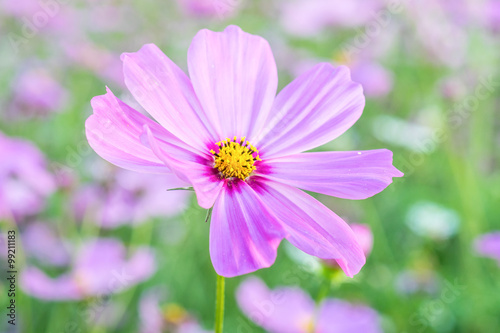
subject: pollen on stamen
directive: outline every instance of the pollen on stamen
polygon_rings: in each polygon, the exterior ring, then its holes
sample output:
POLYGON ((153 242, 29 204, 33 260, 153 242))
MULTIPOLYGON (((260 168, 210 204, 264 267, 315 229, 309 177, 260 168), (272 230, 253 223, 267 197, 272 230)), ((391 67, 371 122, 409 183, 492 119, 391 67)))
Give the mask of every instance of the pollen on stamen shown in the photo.
POLYGON ((241 137, 239 141, 235 135, 233 140, 227 138, 216 143, 218 149, 218 153, 211 148, 210 152, 214 157, 214 168, 216 168, 222 178, 238 178, 244 181, 255 169, 256 171, 255 161, 261 161, 261 160, 258 154, 258 150, 246 140, 246 137, 241 137))

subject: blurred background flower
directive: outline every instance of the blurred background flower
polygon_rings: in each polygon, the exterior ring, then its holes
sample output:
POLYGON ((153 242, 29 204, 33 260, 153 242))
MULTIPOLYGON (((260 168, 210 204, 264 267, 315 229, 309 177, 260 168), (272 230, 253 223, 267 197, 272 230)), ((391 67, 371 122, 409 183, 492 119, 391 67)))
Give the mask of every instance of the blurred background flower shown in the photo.
POLYGON ((54 178, 47 168, 47 163, 42 153, 31 143, 26 140, 15 138, 9 138, 0 132, 0 155, 3 156, 0 166, 0 219, 9 219, 21 222, 24 217, 30 216, 40 212, 44 207, 46 198, 56 190, 56 184, 54 178))
POLYGON ((88 240, 75 250, 75 256, 69 272, 54 278, 48 276, 36 267, 26 267, 22 273, 20 285, 25 292, 38 298, 52 300, 73 300, 96 296, 100 296, 122 291, 148 278, 154 273, 156 265, 152 251, 146 247, 137 249, 129 259, 126 258, 126 249, 120 241, 111 238, 105 239, 88 240))
POLYGON ((273 333, 291 333, 328 332, 344 333, 367 332, 371 333, 382 332, 381 322, 378 313, 367 306, 360 304, 354 304, 338 299, 323 299, 317 310, 315 303, 308 294, 298 288, 283 287, 271 290, 258 278, 248 278, 242 282, 237 291, 238 304, 244 313, 258 325, 273 333))
POLYGON ((482 235, 476 238, 474 245, 475 250, 479 255, 497 260, 500 266, 500 231, 496 231, 486 234, 482 235))
POLYGON ((82 186, 76 191, 72 200, 75 217, 79 221, 88 220, 96 223, 104 228, 114 228, 126 224, 138 224, 155 217, 160 218, 175 216, 187 208, 190 195, 189 191, 166 191, 170 188, 181 187, 186 184, 173 175, 158 175, 144 174, 119 169, 107 175, 106 179, 102 179, 102 183, 94 183, 82 186))

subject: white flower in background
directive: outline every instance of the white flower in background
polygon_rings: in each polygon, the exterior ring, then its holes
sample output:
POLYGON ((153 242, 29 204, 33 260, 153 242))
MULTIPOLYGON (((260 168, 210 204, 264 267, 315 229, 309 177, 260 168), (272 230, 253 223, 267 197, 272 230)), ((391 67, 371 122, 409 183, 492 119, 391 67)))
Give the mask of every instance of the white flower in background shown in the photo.
MULTIPOLYGON (((412 122, 396 117, 385 115, 380 115, 375 118, 372 124, 372 132, 375 137, 382 142, 391 144, 406 148, 413 151, 418 152, 430 153, 434 151, 438 143, 433 138, 435 131, 433 128, 437 122, 432 119, 433 127, 417 122, 412 122)), ((425 112, 428 117, 429 112, 425 112)))
POLYGON ((412 231, 419 235, 429 237, 435 239, 447 239, 457 232, 460 222, 460 218, 454 210, 446 208, 442 206, 432 202, 421 201, 413 205, 410 209, 406 217, 406 223, 412 231))

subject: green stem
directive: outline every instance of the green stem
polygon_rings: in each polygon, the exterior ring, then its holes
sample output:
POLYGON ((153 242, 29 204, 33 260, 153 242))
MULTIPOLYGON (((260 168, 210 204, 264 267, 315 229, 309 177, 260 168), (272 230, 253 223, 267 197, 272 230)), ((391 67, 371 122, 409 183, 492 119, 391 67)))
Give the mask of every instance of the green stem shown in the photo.
POLYGON ((213 208, 212 206, 211 209, 210 207, 207 211, 207 214, 205 220, 205 222, 208 222, 210 220, 213 208))
POLYGON ((167 191, 174 191, 181 190, 194 191, 194 188, 192 187, 181 187, 177 188, 167 189, 167 191))
POLYGON ((215 325, 215 333, 222 333, 223 331, 224 308, 225 286, 225 278, 222 276, 217 275, 216 298, 216 302, 215 325))
POLYGON ((331 281, 327 278, 323 278, 323 281, 320 288, 316 298, 316 303, 319 304, 320 304, 323 299, 327 296, 330 290, 331 285, 331 281))

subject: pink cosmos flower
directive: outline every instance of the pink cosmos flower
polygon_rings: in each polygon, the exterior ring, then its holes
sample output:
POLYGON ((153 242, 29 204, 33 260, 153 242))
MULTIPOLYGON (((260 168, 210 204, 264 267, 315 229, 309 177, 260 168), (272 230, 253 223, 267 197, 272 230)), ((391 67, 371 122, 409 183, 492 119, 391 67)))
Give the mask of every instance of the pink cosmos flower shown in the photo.
POLYGON ((452 68, 458 68, 465 62, 468 45, 466 30, 454 21, 449 12, 438 1, 430 0, 424 0, 417 3, 408 3, 408 18, 412 21, 415 26, 415 32, 416 44, 421 47, 415 51, 419 52, 423 50, 428 60, 435 64, 448 66, 452 68), (448 56, 453 53, 453 57, 448 56))
POLYGON ((500 231, 497 231, 482 235, 476 238, 474 245, 475 251, 482 256, 491 258, 497 260, 500 266, 500 231))
POLYGON ((321 63, 294 80, 276 96, 278 79, 276 65, 269 45, 263 38, 246 33, 236 26, 229 26, 222 33, 202 29, 194 38, 188 52, 189 77, 153 44, 145 45, 138 52, 122 54, 125 83, 136 100, 157 122, 141 114, 121 101, 110 91, 91 100, 94 113, 86 122, 86 132, 90 145, 100 156, 121 167, 137 171, 158 174, 158 179, 172 173, 193 186, 200 206, 207 209, 213 208, 210 230, 210 253, 215 270, 219 275, 230 277, 247 273, 272 265, 275 260, 279 243, 284 238, 303 251, 323 259, 336 259, 347 275, 354 276, 365 263, 364 254, 353 232, 345 222, 318 201, 298 188, 349 199, 364 199, 381 191, 402 173, 392 166, 392 152, 384 149, 366 151, 301 153, 331 141, 351 127, 361 115, 365 101, 360 85, 351 81, 347 67, 334 68, 331 64, 321 63))
POLYGON ((254 276, 245 280, 238 288, 236 296, 238 304, 244 314, 251 318, 255 323, 271 333, 375 333, 382 332, 379 315, 376 311, 365 305, 354 304, 338 299, 324 299, 317 310, 314 302, 307 293, 297 287, 283 287, 271 290, 259 279, 254 276))
POLYGON ((120 87, 123 87, 123 76, 121 68, 121 64, 118 58, 112 52, 102 49, 91 42, 79 39, 76 45, 74 40, 67 41, 64 45, 64 52, 68 59, 76 66, 90 70, 103 80, 111 81, 114 84, 120 87))
POLYGON ((9 158, 3 158, 0 167, 0 219, 5 218, 12 218, 18 220, 24 217, 39 213, 43 208, 45 203, 45 199, 55 191, 56 187, 56 183, 52 174, 48 171, 46 159, 40 151, 30 142, 20 139, 6 137, 0 131, 0 156, 4 156, 9 158))
POLYGON ((60 111, 64 106, 67 100, 68 93, 53 76, 48 70, 41 68, 33 68, 22 72, 14 81, 12 91, 12 100, 9 106, 8 111, 9 115, 15 118, 20 118, 30 116, 41 116, 60 111))
POLYGON ((0 1, 1 16, 14 17, 23 26, 22 30, 12 32, 19 34, 18 38, 30 38, 39 33, 54 35, 60 37, 72 35, 74 36, 78 30, 75 22, 78 22, 79 15, 77 10, 72 5, 55 3, 33 0, 23 0, 22 2, 10 1, 0 1))
POLYGON ((129 259, 126 258, 126 249, 122 243, 115 239, 96 239, 85 243, 81 246, 74 259, 74 264, 70 271, 55 278, 51 278, 38 268, 30 266, 26 267, 21 274, 20 281, 21 288, 28 294, 41 299, 54 300, 76 300, 94 296, 106 295, 125 290, 150 277, 156 269, 152 251, 146 247, 137 249, 129 259))
POLYGON ((66 266, 70 261, 69 244, 64 240, 60 238, 55 229, 50 223, 46 222, 37 221, 29 224, 22 232, 21 239, 22 239, 24 251, 30 256, 35 258, 40 262, 55 266, 66 266))
POLYGON ((175 303, 165 304, 162 302, 164 294, 162 289, 150 289, 142 294, 139 304, 140 333, 160 333, 164 332, 181 333, 209 333, 213 332, 204 329, 193 316, 188 313, 185 309, 175 303))
POLYGON ((178 3, 184 11, 188 14, 193 16, 206 17, 217 17, 223 19, 228 18, 236 14, 243 1, 239 0, 177 0, 178 3))
POLYGON ((120 169, 108 182, 101 184, 96 183, 82 187, 76 192, 72 203, 75 217, 79 220, 89 219, 104 228, 110 229, 129 224, 139 224, 153 217, 163 217, 174 216, 186 209, 190 196, 189 192, 169 192, 165 189, 176 187, 190 186, 181 181, 173 174, 164 176, 160 179, 154 175, 143 174, 120 169))
POLYGON ((375 18, 378 10, 383 7, 383 1, 375 0, 368 1, 360 0, 343 1, 335 0, 294 0, 283 3, 281 22, 287 32, 302 37, 313 36, 321 32, 324 28, 333 26, 350 28, 362 25, 375 18))

